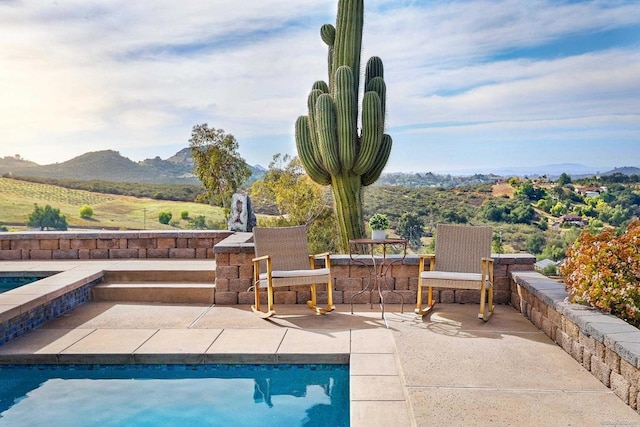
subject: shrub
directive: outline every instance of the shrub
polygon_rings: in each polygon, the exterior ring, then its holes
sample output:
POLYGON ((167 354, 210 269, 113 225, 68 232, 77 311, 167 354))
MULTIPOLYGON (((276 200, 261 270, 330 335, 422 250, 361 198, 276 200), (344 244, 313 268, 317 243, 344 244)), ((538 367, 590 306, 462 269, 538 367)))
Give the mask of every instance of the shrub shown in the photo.
POLYGON ((189 214, 188 211, 184 210, 180 212, 181 219, 186 220, 190 219, 189 218, 189 214))
POLYGON ((162 224, 169 224, 172 218, 172 214, 169 212, 160 212, 159 215, 159 222, 162 224))
POLYGON ((608 229, 599 234, 595 235, 585 230, 567 252, 567 258, 561 269, 570 296, 573 302, 591 305, 611 313, 636 326, 640 326, 640 221, 634 220, 627 228, 625 233, 616 238, 614 230, 608 229))
POLYGON ((86 219, 88 219, 92 217, 94 212, 92 208, 91 207, 87 205, 83 205, 80 210, 80 217, 86 219))

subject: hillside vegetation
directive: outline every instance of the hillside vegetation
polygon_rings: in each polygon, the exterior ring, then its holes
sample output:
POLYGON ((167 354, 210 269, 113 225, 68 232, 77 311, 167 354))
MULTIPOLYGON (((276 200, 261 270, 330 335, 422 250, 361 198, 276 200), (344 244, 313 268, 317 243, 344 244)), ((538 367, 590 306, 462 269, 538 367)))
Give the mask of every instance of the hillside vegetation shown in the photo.
POLYGON ((181 212, 187 211, 189 218, 204 216, 207 221, 225 228, 223 208, 198 203, 166 201, 127 196, 103 194, 81 190, 69 189, 57 186, 0 178, 0 224, 5 224, 10 229, 26 224, 35 204, 43 206, 47 204, 59 209, 66 217, 69 227, 77 227, 101 229, 165 229, 188 228, 190 221, 181 219, 181 212), (80 210, 83 205, 92 206, 94 213, 91 219, 80 218, 80 210), (170 225, 160 224, 158 220, 160 212, 172 212, 172 221, 170 225))

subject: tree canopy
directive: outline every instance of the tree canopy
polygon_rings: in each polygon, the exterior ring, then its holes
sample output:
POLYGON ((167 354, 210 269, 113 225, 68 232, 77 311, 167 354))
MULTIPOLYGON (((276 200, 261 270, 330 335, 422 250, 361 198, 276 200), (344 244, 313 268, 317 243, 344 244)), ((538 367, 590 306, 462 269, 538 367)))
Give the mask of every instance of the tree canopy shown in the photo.
POLYGON ((228 208, 229 202, 233 194, 251 175, 251 171, 242 157, 238 153, 238 143, 233 135, 225 133, 223 129, 209 128, 206 123, 193 127, 189 146, 194 162, 194 172, 203 184, 206 192, 204 199, 220 205, 224 208, 228 208))
POLYGON ((49 204, 44 207, 35 204, 33 212, 29 215, 28 226, 33 227, 37 227, 41 230, 46 230, 53 229, 62 231, 67 230, 67 223, 65 215, 60 215, 60 210, 56 208, 52 208, 49 204))

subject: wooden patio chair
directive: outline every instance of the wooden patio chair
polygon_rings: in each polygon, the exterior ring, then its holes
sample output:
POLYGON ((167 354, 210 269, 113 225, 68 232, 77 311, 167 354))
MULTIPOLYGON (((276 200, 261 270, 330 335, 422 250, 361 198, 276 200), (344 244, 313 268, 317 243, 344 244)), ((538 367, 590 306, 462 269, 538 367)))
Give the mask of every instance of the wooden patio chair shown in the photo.
POLYGON ((491 257, 492 227, 477 226, 443 225, 439 224, 436 233, 435 255, 420 255, 417 301, 415 312, 422 316, 426 314, 434 307, 433 288, 464 289, 476 289, 480 291, 480 310, 478 317, 486 322, 494 312, 493 295, 493 261, 491 257), (428 287, 427 306, 423 310, 422 303, 422 293, 423 287, 428 287), (427 259, 429 264, 425 266, 427 259))
POLYGON ((253 229, 254 236, 255 258, 253 258, 254 270, 254 280, 253 285, 255 296, 255 304, 251 308, 259 317, 267 318, 275 314, 273 289, 277 287, 283 287, 305 285, 310 287, 311 295, 307 305, 318 314, 326 313, 335 309, 332 296, 332 284, 330 272, 330 259, 329 252, 315 255, 309 255, 306 230, 305 226, 275 228, 257 227, 253 229), (326 284, 327 298, 327 307, 321 307, 317 306, 316 286, 319 282, 326 284), (261 311, 260 300, 260 290, 267 288, 268 303, 267 312, 261 311), (315 260, 319 258, 324 258, 324 268, 315 268, 315 260))

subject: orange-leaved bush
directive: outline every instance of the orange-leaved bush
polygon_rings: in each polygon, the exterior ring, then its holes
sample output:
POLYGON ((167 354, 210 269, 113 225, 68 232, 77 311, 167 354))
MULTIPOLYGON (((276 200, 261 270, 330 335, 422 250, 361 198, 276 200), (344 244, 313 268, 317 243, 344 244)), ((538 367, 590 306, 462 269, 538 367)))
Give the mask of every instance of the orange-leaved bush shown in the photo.
POLYGON ((636 326, 640 326, 640 220, 634 220, 627 228, 624 234, 616 236, 614 230, 608 229, 599 234, 595 235, 585 230, 567 252, 567 257, 564 264, 560 270, 565 277, 565 281, 570 297, 573 302, 594 306, 619 317, 636 326))

